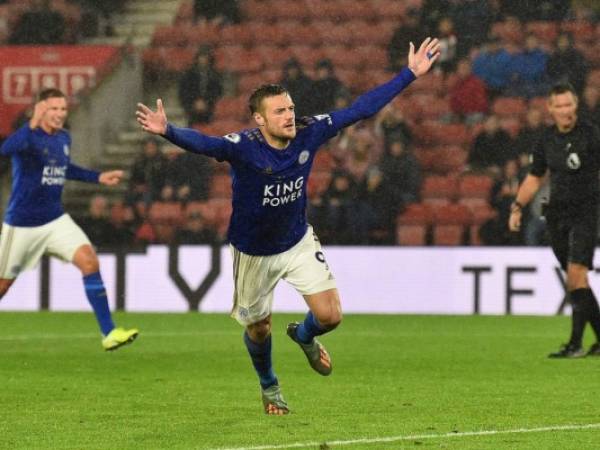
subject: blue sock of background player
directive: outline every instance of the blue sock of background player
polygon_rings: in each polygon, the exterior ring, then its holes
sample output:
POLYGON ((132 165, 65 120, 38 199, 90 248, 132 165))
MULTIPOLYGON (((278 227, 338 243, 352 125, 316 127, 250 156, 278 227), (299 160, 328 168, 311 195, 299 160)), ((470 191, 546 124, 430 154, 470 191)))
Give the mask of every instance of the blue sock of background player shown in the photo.
POLYGON ((296 330, 296 336, 299 341, 303 343, 307 344, 311 342, 315 336, 318 336, 326 333, 331 330, 326 328, 318 322, 311 311, 309 311, 306 316, 304 321, 300 323, 296 330))
POLYGON ((252 361, 252 363, 259 377, 260 383, 263 390, 279 383, 273 371, 271 353, 272 343, 271 334, 266 338, 264 342, 260 343, 251 340, 247 332, 244 332, 243 339, 252 361))
POLYGON ((86 295, 90 304, 91 305, 103 335, 108 335, 115 327, 108 304, 108 300, 105 287, 103 281, 99 272, 95 272, 84 276, 83 279, 86 295))

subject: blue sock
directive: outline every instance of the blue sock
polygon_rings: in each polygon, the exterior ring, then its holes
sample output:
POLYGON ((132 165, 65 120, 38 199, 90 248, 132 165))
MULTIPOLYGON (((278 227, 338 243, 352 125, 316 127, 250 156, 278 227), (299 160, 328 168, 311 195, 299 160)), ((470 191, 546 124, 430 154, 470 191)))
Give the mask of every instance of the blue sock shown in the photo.
POLYGON ((260 383, 262 388, 265 389, 271 386, 278 384, 278 380, 274 374, 272 367, 271 352, 271 335, 262 343, 257 343, 251 340, 246 331, 244 333, 243 338, 254 367, 259 377, 260 383))
POLYGON ((106 291, 103 281, 99 272, 97 272, 83 277, 85 291, 89 302, 92 307, 103 335, 109 334, 115 327, 110 313, 106 291))
POLYGON ((326 333, 328 330, 321 325, 313 315, 312 311, 309 311, 306 316, 304 322, 299 325, 296 330, 296 335, 299 341, 306 344, 310 343, 315 336, 318 336, 326 333))

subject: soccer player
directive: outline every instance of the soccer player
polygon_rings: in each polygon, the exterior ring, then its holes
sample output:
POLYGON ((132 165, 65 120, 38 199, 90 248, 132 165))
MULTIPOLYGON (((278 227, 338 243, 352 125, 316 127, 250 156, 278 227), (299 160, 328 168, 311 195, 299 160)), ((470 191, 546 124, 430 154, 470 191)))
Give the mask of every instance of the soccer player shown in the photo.
POLYGON ((243 338, 260 382, 264 409, 267 414, 282 415, 290 412, 272 368, 271 351, 271 314, 274 288, 280 279, 286 280, 303 296, 310 310, 302 323, 290 323, 287 328, 288 336, 300 346, 312 368, 321 375, 329 375, 332 370, 331 357, 316 337, 334 329, 343 319, 335 280, 326 261, 317 237, 306 220, 307 182, 315 154, 319 147, 343 128, 377 113, 417 77, 426 73, 439 55, 438 40, 427 38, 416 52, 412 42, 409 49, 408 64, 395 78, 360 97, 349 108, 313 117, 295 118, 293 99, 282 86, 270 84, 259 87, 249 98, 250 110, 258 127, 222 137, 208 136, 194 130, 176 127, 168 123, 162 102, 158 98, 156 111, 138 103, 137 119, 143 130, 163 137, 186 150, 229 162, 232 168, 233 208, 228 234, 234 265, 234 287, 232 316, 245 328, 243 338))
POLYGON ((578 119, 577 114, 578 99, 572 86, 568 84, 560 84, 552 88, 548 97, 547 106, 555 125, 547 127, 532 150, 530 171, 524 180, 511 207, 509 227, 512 231, 519 231, 521 223, 522 210, 533 198, 542 185, 547 171, 550 177, 550 202, 545 213, 552 249, 567 277, 567 288, 572 308, 572 324, 570 340, 559 351, 548 354, 552 358, 574 358, 589 355, 600 356, 600 308, 588 281, 588 270, 592 269, 594 252, 597 240, 598 204, 600 193, 598 178, 600 167, 600 129, 594 124, 578 119), (582 349, 582 339, 587 321, 591 324, 597 339, 587 353, 582 349))
POLYGON ((118 184, 124 174, 119 169, 100 173, 80 167, 70 162, 71 140, 69 133, 63 129, 68 113, 65 95, 59 89, 49 88, 41 91, 38 95, 31 120, 6 139, 0 150, 1 155, 10 156, 12 161, 12 192, 5 215, 0 240, 0 300, 22 271, 36 266, 43 254, 53 255, 72 263, 82 272, 86 295, 93 309, 103 335, 101 343, 105 350, 114 350, 125 344, 132 342, 138 335, 138 329, 116 328, 112 320, 108 304, 106 291, 99 270, 98 258, 87 236, 63 209, 61 198, 65 180, 69 179, 112 186, 118 184))

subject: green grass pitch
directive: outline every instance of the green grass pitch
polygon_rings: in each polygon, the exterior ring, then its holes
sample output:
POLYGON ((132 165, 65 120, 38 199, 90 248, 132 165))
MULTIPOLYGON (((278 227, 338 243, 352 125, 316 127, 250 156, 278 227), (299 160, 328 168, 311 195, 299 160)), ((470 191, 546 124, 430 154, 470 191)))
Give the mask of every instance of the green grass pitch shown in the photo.
MULTIPOLYGON (((92 313, 0 313, 0 449, 282 449, 286 448, 329 449, 341 448, 356 449, 437 448, 466 449, 591 449, 600 446, 600 359, 548 360, 545 354, 556 349, 569 332, 568 317, 395 316, 348 315, 338 330, 322 338, 333 358, 334 369, 331 377, 321 377, 311 370, 299 348, 284 335, 286 322, 301 319, 301 315, 275 315, 274 320, 274 365, 285 396, 293 412, 287 417, 270 417, 263 414, 257 380, 242 342, 242 328, 227 316, 211 314, 116 314, 118 324, 140 327, 140 338, 132 345, 111 353, 102 352, 92 313)), ((586 345, 591 344, 592 334, 588 328, 586 345)))

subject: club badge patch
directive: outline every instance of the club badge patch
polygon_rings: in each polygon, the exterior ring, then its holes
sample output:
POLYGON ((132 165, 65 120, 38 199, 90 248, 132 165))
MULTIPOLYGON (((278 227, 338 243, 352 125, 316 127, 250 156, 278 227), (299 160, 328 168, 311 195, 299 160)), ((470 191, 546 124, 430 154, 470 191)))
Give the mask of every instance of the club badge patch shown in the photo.
POLYGON ((579 157, 577 153, 570 153, 568 156, 566 163, 568 168, 572 170, 578 170, 581 166, 581 162, 579 157))
POLYGON ((305 164, 308 160, 310 155, 308 150, 303 150, 300 154, 298 160, 299 164, 305 164))

